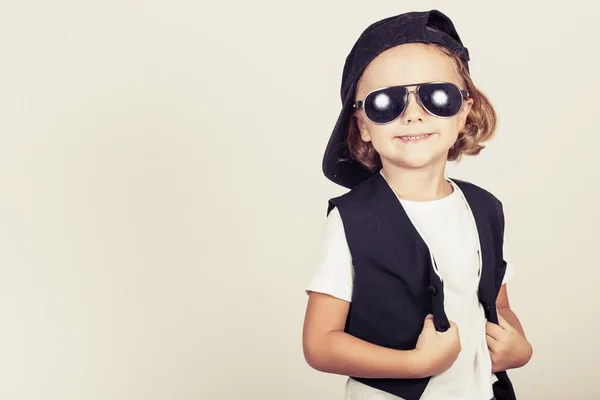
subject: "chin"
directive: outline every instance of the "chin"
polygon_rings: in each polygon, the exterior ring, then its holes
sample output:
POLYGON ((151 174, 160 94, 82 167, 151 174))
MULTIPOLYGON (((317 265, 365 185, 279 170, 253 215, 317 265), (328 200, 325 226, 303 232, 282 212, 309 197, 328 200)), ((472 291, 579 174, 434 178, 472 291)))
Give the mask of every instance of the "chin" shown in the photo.
POLYGON ((416 161, 410 160, 412 161, 406 161, 399 163, 402 165, 407 168, 412 169, 424 169, 435 164, 434 160, 421 161, 423 160, 416 161))
POLYGON ((394 164, 405 168, 414 169, 423 169, 428 167, 437 165, 441 163, 445 164, 447 160, 447 153, 445 154, 412 154, 409 156, 399 157, 390 161, 394 164))

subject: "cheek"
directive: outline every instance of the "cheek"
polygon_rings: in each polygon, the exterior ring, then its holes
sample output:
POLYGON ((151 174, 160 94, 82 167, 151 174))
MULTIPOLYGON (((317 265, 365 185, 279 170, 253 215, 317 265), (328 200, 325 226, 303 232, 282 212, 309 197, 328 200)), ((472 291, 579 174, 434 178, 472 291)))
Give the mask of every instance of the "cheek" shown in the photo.
POLYGON ((393 124, 383 125, 378 125, 368 122, 365 125, 371 140, 375 144, 381 143, 390 138, 393 137, 393 124))
POLYGON ((459 134, 461 122, 460 118, 456 117, 447 120, 443 120, 441 124, 441 129, 444 134, 443 136, 447 138, 449 142, 454 143, 457 139, 459 134))

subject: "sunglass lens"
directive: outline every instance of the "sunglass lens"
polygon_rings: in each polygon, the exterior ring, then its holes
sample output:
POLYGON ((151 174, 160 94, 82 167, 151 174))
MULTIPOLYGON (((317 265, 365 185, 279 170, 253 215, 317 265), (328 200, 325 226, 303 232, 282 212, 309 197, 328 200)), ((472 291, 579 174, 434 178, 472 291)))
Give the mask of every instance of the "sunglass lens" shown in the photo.
POLYGON ((432 83, 419 86, 418 94, 422 104, 428 111, 437 116, 442 117, 450 117, 455 115, 461 110, 463 99, 462 94, 459 88, 454 85, 446 83, 432 83))
POLYGON ((391 122, 399 117, 406 107, 407 93, 406 88, 402 87, 392 87, 378 90, 369 94, 365 100, 364 107, 367 117, 373 122, 379 124, 383 124, 391 122))

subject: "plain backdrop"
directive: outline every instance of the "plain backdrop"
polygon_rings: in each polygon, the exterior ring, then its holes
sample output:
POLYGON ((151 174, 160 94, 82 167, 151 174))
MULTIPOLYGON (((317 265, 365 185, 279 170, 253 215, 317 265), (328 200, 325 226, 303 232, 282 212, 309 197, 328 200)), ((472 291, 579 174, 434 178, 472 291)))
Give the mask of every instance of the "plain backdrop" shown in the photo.
POLYGON ((449 166, 449 176, 471 181, 493 192, 505 204, 509 239, 518 270, 508 289, 511 301, 536 351, 525 368, 510 372, 519 400, 600 399, 598 321, 600 196, 599 170, 600 8, 596 3, 524 1, 485 2, 475 1, 199 1, 184 0, 26 1, 2 0, 0 8, 0 396, 4 400, 40 400, 343 399, 344 377, 320 373, 309 368, 302 355, 301 332, 307 298, 304 289, 312 272, 329 199, 347 191, 324 178, 320 159, 340 109, 339 86, 345 57, 362 31, 374 21, 407 11, 437 8, 451 17, 471 54, 472 79, 491 99, 499 114, 499 134, 480 155, 449 166))

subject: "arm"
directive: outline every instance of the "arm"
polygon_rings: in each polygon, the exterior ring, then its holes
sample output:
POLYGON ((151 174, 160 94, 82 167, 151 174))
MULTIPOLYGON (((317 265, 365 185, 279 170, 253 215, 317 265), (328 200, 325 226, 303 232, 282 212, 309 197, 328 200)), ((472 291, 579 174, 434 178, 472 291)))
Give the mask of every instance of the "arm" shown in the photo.
POLYGON ((417 366, 414 350, 404 351, 390 349, 372 344, 345 333, 344 328, 350 303, 325 294, 311 292, 309 299, 304 323, 303 336, 303 347, 305 359, 311 367, 322 372, 351 376, 370 378, 415 378, 424 376, 424 372, 417 366))
POLYGON ((422 378, 439 374, 447 370, 455 361, 461 350, 458 329, 454 322, 450 321, 450 327, 445 333, 436 332, 431 314, 425 318, 421 332, 414 350, 399 350, 391 349, 369 343, 344 332, 345 323, 350 303, 326 294, 311 292, 309 299, 303 333, 303 345, 305 357, 309 365, 319 371, 350 376, 370 378, 422 378))
POLYGON ((513 327, 525 338, 526 338, 523 328, 518 318, 515 313, 511 310, 507 292, 507 287, 505 283, 501 288, 501 289, 497 298, 496 304, 499 314, 513 327))
POLYGON ((531 345, 527 340, 522 326, 519 320, 510 307, 507 291, 506 284, 504 284, 499 293, 496 303, 498 313, 499 325, 488 323, 487 328, 487 338, 488 346, 492 360, 493 373, 521 367, 527 364, 533 355, 533 349, 531 345))

